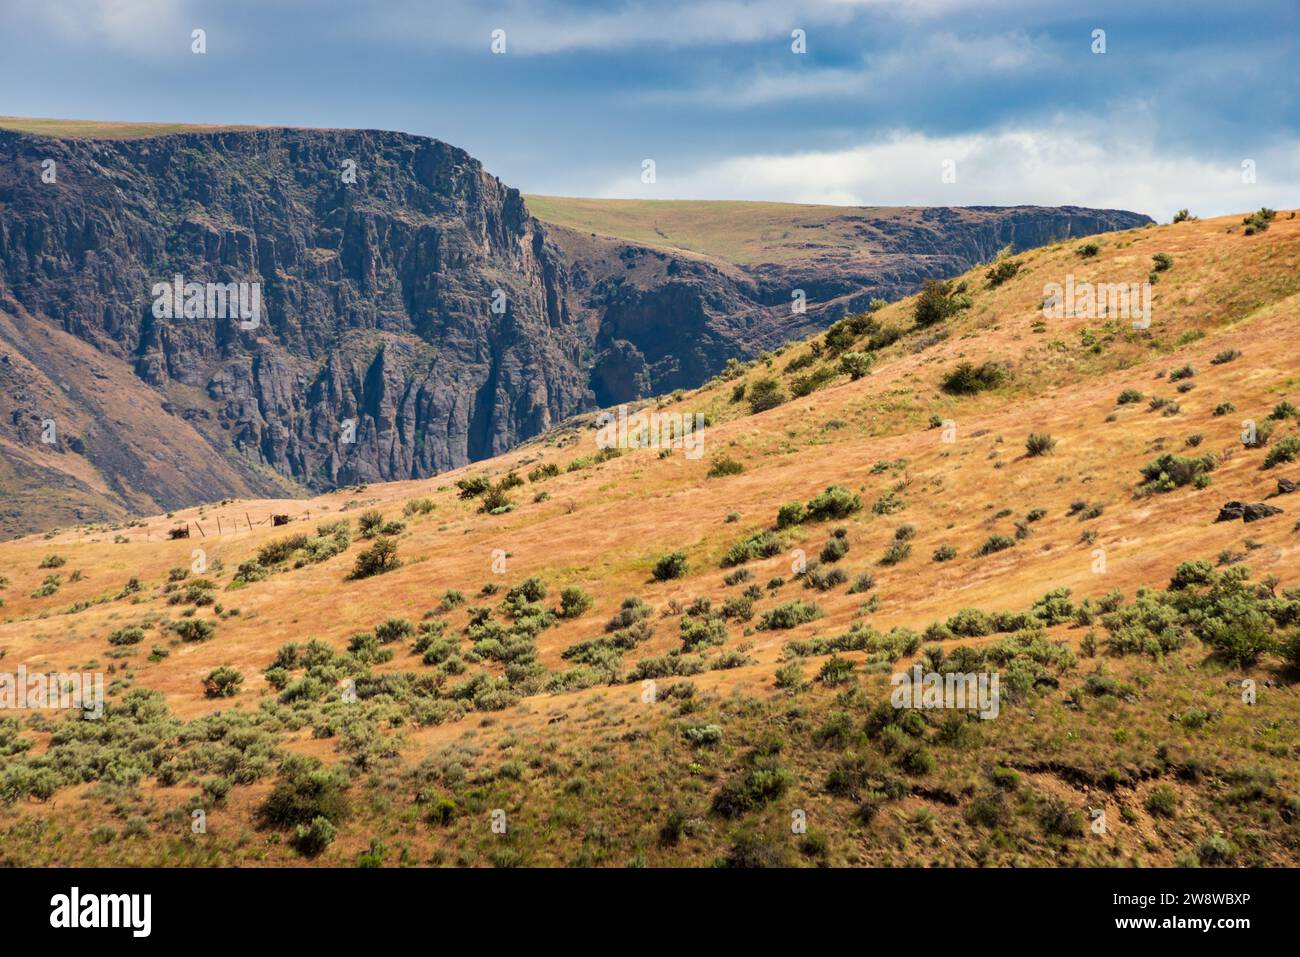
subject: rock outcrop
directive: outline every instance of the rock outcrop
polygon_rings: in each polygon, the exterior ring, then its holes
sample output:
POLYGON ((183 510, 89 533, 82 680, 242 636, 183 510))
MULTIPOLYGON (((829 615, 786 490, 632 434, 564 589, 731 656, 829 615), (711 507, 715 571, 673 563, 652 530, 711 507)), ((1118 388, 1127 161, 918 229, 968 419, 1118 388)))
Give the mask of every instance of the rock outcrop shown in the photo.
MULTIPOLYGON (((0 449, 36 487, 49 475, 78 476, 79 504, 62 518, 84 520, 246 494, 294 494, 360 482, 422 477, 497 454, 579 411, 701 383, 726 365, 822 327, 876 295, 891 299, 915 289, 924 278, 964 270, 1009 242, 1020 249, 1052 238, 1138 225, 1147 218, 1109 210, 916 210, 905 224, 869 229, 874 266, 807 263, 743 267, 548 226, 531 216, 522 197, 462 150, 436 140, 393 132, 257 129, 118 140, 58 139, 0 130, 0 449), (77 397, 87 370, 83 353, 35 347, 57 331, 131 372, 118 417, 77 397), (222 308, 223 298, 255 287, 261 303, 255 323, 222 308), (52 414, 69 441, 41 445, 40 424, 52 414), (794 283, 808 292, 808 312, 792 316, 789 304, 794 283), (198 299, 170 294, 176 279, 202 285, 198 299), (184 480, 158 470, 166 462, 183 463, 184 480)), ((17 510, 0 518, 4 532, 37 526, 17 510)))

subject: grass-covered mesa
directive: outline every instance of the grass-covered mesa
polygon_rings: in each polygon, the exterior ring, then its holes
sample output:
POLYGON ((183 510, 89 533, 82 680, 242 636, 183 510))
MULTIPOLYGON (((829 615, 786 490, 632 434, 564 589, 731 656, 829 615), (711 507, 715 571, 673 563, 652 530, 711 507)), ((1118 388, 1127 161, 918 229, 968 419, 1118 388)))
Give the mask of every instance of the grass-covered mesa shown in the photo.
MULTIPOLYGON (((358 485, 306 499, 221 501, 138 518, 129 527, 70 526, 0 543, 0 670, 101 675, 104 711, 18 706, 0 712, 0 863, 105 865, 1284 866, 1300 861, 1300 326, 1300 222, 1286 209, 1113 233, 1010 253, 895 302, 875 302, 806 339, 730 365, 713 380, 649 402, 652 411, 707 416, 703 456, 656 448, 600 449, 590 415, 562 423, 514 450, 426 480, 358 485), (1148 327, 1105 316, 1045 317, 1045 285, 1083 276, 1154 284, 1148 327), (966 706, 898 694, 903 674, 971 691, 966 706)), ((723 237, 695 207, 663 206, 658 239, 628 207, 535 201, 543 217, 576 228, 706 255, 787 256, 790 209, 746 208, 747 229, 723 237)))

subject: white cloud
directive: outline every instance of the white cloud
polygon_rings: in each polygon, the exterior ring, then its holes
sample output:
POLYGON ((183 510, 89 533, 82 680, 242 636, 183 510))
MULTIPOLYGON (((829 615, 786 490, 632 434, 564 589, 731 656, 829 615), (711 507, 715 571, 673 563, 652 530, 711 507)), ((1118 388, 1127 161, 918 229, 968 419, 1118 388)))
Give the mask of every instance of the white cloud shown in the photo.
POLYGON ((140 57, 155 57, 167 54, 168 50, 189 54, 190 30, 204 26, 189 13, 187 0, 58 0, 54 2, 26 3, 8 8, 0 19, 12 31, 22 31, 32 43, 31 32, 49 31, 71 46, 87 48, 101 47, 140 57))
MULTIPOLYGON (((688 169, 675 169, 669 157, 657 157, 657 183, 642 184, 635 169, 606 183, 596 194, 605 197, 762 200, 843 205, 1071 205, 1131 209, 1165 221, 1182 206, 1203 217, 1248 211, 1264 205, 1286 208, 1300 192, 1300 141, 1294 140, 1234 160, 1161 153, 1144 141, 1142 129, 1116 122, 1059 120, 1046 129, 1016 129, 962 136, 934 137, 905 130, 846 149, 734 156, 688 169), (1256 160, 1258 182, 1243 184, 1240 163, 1247 158, 1256 160), (956 163, 956 183, 944 183, 941 176, 946 159, 956 163)), ((1127 115, 1140 118, 1140 108, 1127 115)))
POLYGON ((990 6, 1032 7, 1030 0, 924 0, 847 0, 705 0, 676 3, 665 0, 626 0, 598 8, 592 3, 531 0, 509 0, 489 10, 471 0, 443 0, 434 14, 424 0, 394 0, 367 12, 362 27, 382 36, 398 36, 427 45, 487 49, 492 29, 506 29, 509 52, 527 55, 592 49, 609 50, 649 46, 688 47, 789 40, 791 29, 802 28, 811 32, 813 27, 835 27, 850 23, 869 10, 907 20, 925 20, 964 9, 987 11, 990 6))
MULTIPOLYGON (((696 80, 689 88, 648 92, 637 97, 644 102, 683 103, 730 109, 787 101, 853 97, 859 106, 871 98, 892 99, 910 84, 924 84, 931 87, 959 84, 991 76, 1003 83, 1010 74, 1059 68, 1059 56, 1050 42, 1015 31, 1008 33, 960 37, 950 33, 929 33, 915 42, 903 37, 900 45, 881 55, 865 57, 858 67, 814 68, 804 58, 791 55, 791 64, 781 71, 761 70, 716 85, 696 80)), ((809 44, 817 42, 814 34, 810 36, 809 44)))

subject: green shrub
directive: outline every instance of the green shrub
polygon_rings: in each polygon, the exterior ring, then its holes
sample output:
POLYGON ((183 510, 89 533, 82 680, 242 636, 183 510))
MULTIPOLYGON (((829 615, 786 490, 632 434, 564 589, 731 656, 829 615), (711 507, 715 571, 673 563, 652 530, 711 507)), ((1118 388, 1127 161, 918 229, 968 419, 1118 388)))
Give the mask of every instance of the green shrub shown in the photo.
POLYGON ((653 570, 653 578, 658 581, 664 581, 681 578, 687 571, 687 556, 681 552, 673 552, 658 559, 653 570))
POLYGON ((989 537, 980 547, 977 551, 977 556, 986 556, 993 553, 1013 547, 1015 543, 1013 539, 1003 535, 994 534, 989 537))
POLYGON ((397 557, 397 544, 388 538, 378 537, 369 549, 364 550, 357 555, 352 573, 349 577, 353 579, 362 579, 391 571, 400 566, 401 562, 397 557))
POLYGON ((724 644, 727 637, 725 622, 719 617, 699 617, 685 616, 680 623, 680 632, 683 645, 682 651, 690 652, 702 647, 724 644))
POLYGON ((753 765, 721 789, 714 799, 713 810, 725 817, 735 817, 760 807, 784 795, 795 782, 793 775, 778 765, 772 757, 765 757, 754 760, 753 765))
POLYGON ((817 680, 827 687, 833 687, 841 685, 847 682, 851 679, 855 666, 853 661, 833 655, 822 665, 817 676, 817 680))
POLYGON ((138 644, 145 636, 144 628, 137 626, 128 626, 114 631, 108 636, 108 640, 111 645, 120 646, 138 644))
POLYGON ((1166 271, 1173 266, 1173 260, 1171 256, 1163 252, 1152 255, 1155 271, 1160 272, 1166 271))
POLYGON ((212 638, 215 629, 213 623, 207 620, 194 618, 184 618, 171 624, 171 629, 185 642, 200 642, 212 638))
POLYGON ((375 626, 374 632, 377 640, 380 644, 388 644, 408 638, 414 633, 414 627, 410 621, 402 618, 393 617, 375 626))
POLYGON ((997 287, 1012 278, 1021 268, 1021 262, 1011 257, 1011 247, 1009 246, 1001 251, 986 274, 986 279, 990 287, 997 287))
POLYGON ((325 768, 320 760, 310 756, 290 755, 283 760, 277 782, 258 810, 258 818, 265 826, 286 827, 298 825, 309 825, 319 817, 336 824, 348 818, 350 810, 345 791, 346 781, 339 772, 325 768))
POLYGON ((762 614, 758 627, 759 630, 781 630, 793 628, 821 617, 825 612, 814 602, 805 602, 801 600, 794 600, 780 605, 762 614))
POLYGON ((579 617, 592 607, 593 597, 579 586, 573 585, 564 588, 560 595, 560 616, 567 619, 571 619, 579 617))
POLYGON ((824 563, 834 563, 843 558, 849 552, 849 545, 846 537, 835 536, 828 540, 819 554, 819 560, 824 563))
POLYGON ((1294 436, 1287 436, 1281 440, 1268 451, 1263 464, 1263 468, 1268 469, 1280 464, 1294 462, 1300 455, 1300 437, 1294 436))
POLYGON ((954 282, 948 281, 926 279, 915 303, 913 313, 916 324, 922 327, 929 326, 949 319, 970 304, 969 298, 954 291, 954 282))
POLYGON ((848 579, 844 571, 836 567, 826 568, 816 561, 809 564, 805 570, 803 577, 805 587, 819 591, 827 591, 843 583, 848 579))
POLYGON ((1142 401, 1144 397, 1142 392, 1131 388, 1126 388, 1118 396, 1116 403, 1118 405, 1134 404, 1142 401))
POLYGON ((725 455, 717 458, 712 461, 707 477, 714 478, 740 474, 745 470, 743 464, 725 455))
POLYGON ((337 829, 328 819, 322 816, 314 817, 307 825, 297 825, 292 843, 295 848, 306 857, 315 857, 322 853, 334 840, 337 834, 337 829))
POLYGON ((910 556, 911 552, 911 545, 902 541, 895 540, 890 543, 880 561, 880 564, 887 566, 892 566, 900 563, 910 556))
POLYGON ((965 637, 981 637, 993 633, 994 629, 988 614, 977 608, 968 607, 960 610, 946 621, 946 627, 954 636, 965 637))
POLYGON ((772 409, 784 403, 787 398, 779 383, 771 377, 763 377, 752 383, 749 389, 749 401, 751 412, 755 414, 772 409))
POLYGON ((233 697, 237 692, 244 679, 242 674, 234 668, 227 666, 221 666, 208 673, 203 682, 205 696, 210 698, 233 697))
POLYGON ((1260 210, 1243 218, 1244 230, 1244 235, 1253 235, 1267 230, 1271 222, 1276 215, 1275 211, 1263 206, 1260 210))
POLYGON ((1186 457, 1166 452, 1141 468, 1140 473, 1145 481, 1139 486, 1138 493, 1142 495, 1165 493, 1192 483, 1199 475, 1211 473, 1218 463, 1213 453, 1198 457, 1186 457))
POLYGON ((1005 368, 991 361, 987 361, 977 366, 968 361, 963 361, 944 376, 941 386, 944 391, 956 395, 972 395, 1002 386, 1008 380, 1008 374, 1005 368))
POLYGON ((846 518, 862 508, 861 498, 842 486, 832 485, 809 501, 806 510, 806 518, 810 521, 821 521, 846 518))
POLYGON ((862 594, 871 590, 875 585, 875 579, 869 572, 863 572, 856 576, 852 584, 848 590, 848 594, 862 594))
POLYGON ((1178 805, 1178 799, 1176 793, 1170 786, 1161 784, 1152 789, 1144 803, 1146 810, 1153 816, 1157 817, 1172 818, 1176 816, 1178 805))
POLYGON ((826 364, 812 373, 796 376, 791 381, 791 394, 796 397, 803 397, 830 383, 838 374, 836 368, 826 364))
POLYGON ((1026 451, 1029 456, 1036 457, 1052 452, 1056 444, 1056 440, 1046 433, 1030 433, 1026 441, 1026 451))
POLYGON ((851 381, 857 381, 870 373, 874 360, 870 353, 863 352, 848 352, 841 357, 839 371, 844 374, 849 374, 851 381))
POLYGON ((1084 818, 1080 811, 1071 807, 1058 797, 1050 796, 1042 800, 1038 813, 1039 824, 1048 835, 1070 838, 1081 836, 1084 831, 1084 818))
MULTIPOLYGON (((379 510, 371 509, 361 513, 358 518, 359 535, 363 538, 369 539, 376 536, 384 523, 383 515, 379 510)), ((462 480, 458 485, 470 480, 462 480)), ((463 490, 461 497, 465 497, 463 490)))
POLYGON ((783 504, 778 510, 776 522, 776 528, 781 529, 792 527, 803 522, 807 516, 805 506, 801 503, 796 501, 783 504))
POLYGON ((956 558, 958 553, 956 548, 949 544, 941 544, 933 553, 932 560, 936 562, 944 562, 956 558))

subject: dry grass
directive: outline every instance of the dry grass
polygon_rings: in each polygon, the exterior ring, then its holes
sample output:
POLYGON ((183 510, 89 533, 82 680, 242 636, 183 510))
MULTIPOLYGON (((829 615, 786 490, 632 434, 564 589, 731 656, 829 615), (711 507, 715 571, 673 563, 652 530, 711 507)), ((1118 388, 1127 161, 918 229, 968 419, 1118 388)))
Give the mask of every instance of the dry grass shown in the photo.
MULTIPOLYGON (((1257 579, 1275 573, 1285 587, 1300 585, 1294 510, 1253 525, 1213 522, 1224 500, 1262 501, 1292 469, 1260 470, 1265 450, 1240 447, 1241 419, 1260 419, 1300 386, 1300 224, 1284 212, 1263 235, 1243 237, 1238 216, 1106 236, 1096 259, 1079 260, 1070 244, 1029 252, 1019 275, 994 290, 970 273, 972 307, 947 324, 947 337, 919 349, 916 335, 883 350, 871 375, 853 383, 844 378, 756 417, 730 398, 735 381, 713 383, 664 406, 711 416, 702 458, 642 450, 512 491, 516 511, 488 517, 456 497, 455 479, 568 461, 597 451, 589 424, 572 424, 491 461, 433 479, 341 491, 306 501, 239 501, 151 517, 123 529, 68 529, 0 544, 3 660, 37 671, 103 659, 108 631, 152 616, 175 614, 160 595, 168 567, 188 564, 194 547, 225 563, 220 585, 266 541, 372 506, 396 519, 408 498, 429 496, 437 509, 413 520, 398 538, 402 569, 370 580, 346 581, 356 551, 217 596, 241 615, 219 621, 216 638, 147 664, 152 635, 129 661, 133 685, 163 691, 175 712, 190 719, 219 707, 202 697, 201 677, 216 665, 232 664, 247 676, 242 693, 218 706, 248 711, 271 692, 260 675, 281 643, 317 637, 342 650, 349 636, 395 614, 417 621, 451 587, 473 598, 486 581, 507 586, 535 574, 547 581, 551 605, 564 585, 579 584, 597 598, 593 611, 540 633, 537 650, 544 666, 561 670, 563 649, 595 635, 627 594, 657 606, 707 595, 716 607, 744 586, 724 587, 718 560, 730 544, 773 523, 778 506, 838 483, 859 494, 867 507, 846 521, 800 526, 780 555, 750 563, 755 583, 790 574, 793 547, 815 556, 836 524, 846 526, 851 549, 839 566, 876 576, 874 628, 923 627, 964 607, 1022 611, 1049 588, 1069 587, 1077 598, 1164 584, 1179 561, 1243 552, 1257 579), (1044 282, 1144 280, 1156 251, 1175 259, 1155 287, 1153 324, 1147 333, 1077 319, 1040 324, 1044 282), (1162 451, 1181 453, 1191 433, 1223 458, 1210 487, 1135 499, 1139 468, 1162 451), (996 393, 957 399, 938 390, 941 374, 961 360, 1011 362, 1015 378, 996 393), (28 597, 48 572, 36 566, 51 552, 85 575, 48 598, 28 597), (1031 508, 1047 513, 1015 547, 981 559, 974 553, 990 534, 1009 534, 1031 508), (1128 387, 1177 399, 1182 410, 1168 418, 1142 404, 1116 407, 1115 397, 1128 387), (916 527, 910 558, 890 568, 876 562, 903 522, 916 527), (116 592, 132 574, 147 584, 140 601, 109 601, 69 615, 69 605, 116 592), (672 550, 687 553, 686 578, 652 582, 653 561, 672 550), (1029 432, 1048 432, 1058 441, 1052 456, 1029 458, 1023 448, 1029 432), (711 457, 723 453, 745 464, 740 475, 707 479, 711 457), (1161 374, 1189 362, 1195 389, 1179 395, 1161 374), (208 537, 168 542, 169 526, 198 520, 208 537), (898 514, 876 515, 869 506, 890 489, 906 503, 898 514), (1100 517, 1084 521, 1069 512, 1075 500, 1105 505, 1100 517), (274 511, 295 517, 289 528, 246 527, 274 511), (956 422, 955 443, 926 426, 931 414, 956 422), (933 563, 929 555, 944 542, 958 549, 953 561, 933 563), (1217 367, 1209 358, 1231 346, 1242 357, 1217 367), (1105 548, 1106 573, 1094 574, 1095 548, 1105 548), (1227 399, 1239 412, 1215 418, 1213 408, 1227 399), (508 551, 506 574, 493 573, 498 550, 508 551)), ((408 765, 458 742, 475 744, 468 778, 482 775, 478 806, 448 829, 429 829, 400 770, 390 766, 353 786, 366 807, 323 860, 347 862, 377 833, 421 862, 486 863, 502 848, 486 825, 488 810, 501 806, 520 826, 515 853, 533 863, 699 863, 727 852, 733 828, 708 815, 708 801, 764 729, 779 728, 790 743, 783 759, 798 781, 788 798, 752 818, 754 827, 787 834, 791 806, 828 834, 833 864, 1173 862, 1215 830, 1264 826, 1176 781, 1189 815, 1164 824, 1142 811, 1148 777, 1113 793, 1076 775, 1147 766, 1159 742, 1192 749, 1227 768, 1264 762, 1294 796, 1295 771, 1253 745, 1266 727, 1283 755, 1296 746, 1295 687, 1271 658, 1255 674, 1275 683, 1254 712, 1231 708, 1233 675, 1205 669, 1194 649, 1158 664, 1120 659, 1107 665, 1144 683, 1140 700, 1070 708, 1063 692, 1033 708, 1009 708, 971 752, 944 753, 933 779, 863 827, 852 818, 853 805, 823 791, 824 774, 840 755, 814 749, 808 735, 836 705, 829 689, 800 698, 801 716, 771 682, 788 639, 837 634, 862 615, 863 594, 813 593, 792 582, 757 602, 758 613, 790 599, 815 597, 827 615, 794 630, 747 635, 733 622, 725 650, 746 643, 754 664, 690 678, 704 704, 692 721, 718 720, 728 729, 725 747, 706 756, 684 747, 668 706, 645 707, 635 685, 530 697, 481 728, 479 713, 440 727, 406 730, 401 756, 408 765), (1102 844, 1054 842, 1016 823, 1000 837, 969 830, 961 811, 994 763, 1020 766, 1032 792, 1131 812, 1102 844), (702 820, 697 836, 661 849, 652 833, 673 805, 702 820), (1199 703, 1225 714, 1220 723, 1195 735, 1168 717, 1199 703), (494 773, 512 755, 524 764, 523 781, 494 773), (581 795, 564 791, 573 776, 588 781, 581 795)), ((181 861, 161 838, 92 849, 74 801, 62 796, 50 806, 27 804, 4 812, 3 825, 16 833, 26 819, 49 818, 67 836, 57 850, 9 851, 16 860, 181 861)), ((225 861, 293 863, 294 853, 259 834, 239 838, 265 785, 235 789, 228 807, 213 814, 221 839, 184 853, 225 861)), ((680 647, 675 618, 656 618, 655 637, 626 656, 628 663, 680 647)), ((1260 863, 1296 863, 1277 826, 1257 854, 1260 863)), ((794 345, 742 376, 776 375, 808 346, 794 345)), ((292 746, 331 757, 334 748, 299 731, 292 746)), ((180 800, 147 785, 138 799, 156 808, 180 800)), ((877 315, 886 325, 910 323, 905 301, 877 315)), ((422 670, 402 648, 383 671, 422 670)), ((1083 630, 1060 627, 1053 635, 1077 645, 1083 630)), ((458 631, 469 614, 463 606, 446 617, 458 631)), ((883 674, 862 685, 878 701, 883 674)))

